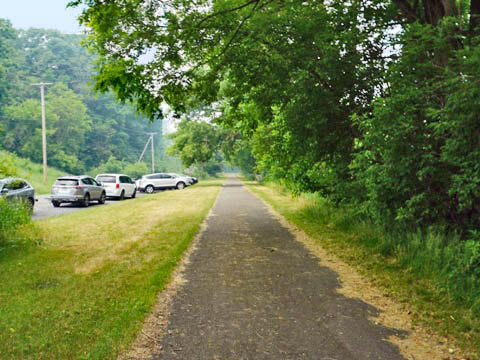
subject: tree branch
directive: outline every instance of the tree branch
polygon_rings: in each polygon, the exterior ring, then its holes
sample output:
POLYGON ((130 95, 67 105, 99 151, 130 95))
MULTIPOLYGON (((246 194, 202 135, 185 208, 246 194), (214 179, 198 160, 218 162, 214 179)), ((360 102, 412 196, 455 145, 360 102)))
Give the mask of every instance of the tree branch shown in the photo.
POLYGON ((227 44, 221 52, 219 56, 219 57, 223 56, 231 45, 234 39, 235 39, 246 20, 247 20, 251 17, 262 0, 255 0, 256 3, 248 15, 244 18, 242 20, 238 26, 237 27, 234 33, 230 39, 229 40, 227 44))
POLYGON ((237 7, 220 11, 208 15, 198 22, 196 26, 198 27, 204 23, 206 21, 216 16, 222 15, 225 14, 239 10, 255 3, 258 5, 259 0, 251 0, 237 7))
POLYGON ((407 0, 392 0, 393 3, 399 8, 401 12, 403 17, 407 19, 410 22, 414 22, 418 20, 415 9, 411 7, 407 0))

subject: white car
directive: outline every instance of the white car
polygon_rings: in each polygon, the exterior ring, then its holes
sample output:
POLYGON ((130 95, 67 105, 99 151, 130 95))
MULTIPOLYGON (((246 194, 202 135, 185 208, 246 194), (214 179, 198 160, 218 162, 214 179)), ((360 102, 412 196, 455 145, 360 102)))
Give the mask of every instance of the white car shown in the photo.
POLYGON ((173 174, 179 177, 183 177, 184 178, 188 181, 188 185, 193 185, 197 183, 198 183, 198 179, 195 177, 190 176, 182 174, 173 174))
POLYGON ((180 190, 190 185, 190 181, 186 178, 176 174, 168 173, 156 173, 142 176, 142 178, 137 181, 137 185, 139 190, 150 194, 159 189, 166 189, 175 188, 180 190))
POLYGON ((136 196, 137 187, 135 183, 128 175, 122 174, 98 174, 95 179, 96 181, 101 183, 105 189, 107 198, 115 198, 121 200, 127 197, 135 198, 136 196))

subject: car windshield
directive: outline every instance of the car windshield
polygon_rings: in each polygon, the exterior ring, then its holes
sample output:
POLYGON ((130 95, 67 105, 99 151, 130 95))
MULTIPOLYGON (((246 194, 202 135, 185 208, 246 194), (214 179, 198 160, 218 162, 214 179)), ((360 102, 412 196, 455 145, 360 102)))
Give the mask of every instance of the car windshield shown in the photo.
POLYGON ((66 186, 77 186, 78 184, 78 180, 74 179, 57 179, 55 183, 55 185, 66 186))
POLYGON ((116 183, 116 177, 114 176, 99 176, 95 179, 99 182, 108 183, 116 183))

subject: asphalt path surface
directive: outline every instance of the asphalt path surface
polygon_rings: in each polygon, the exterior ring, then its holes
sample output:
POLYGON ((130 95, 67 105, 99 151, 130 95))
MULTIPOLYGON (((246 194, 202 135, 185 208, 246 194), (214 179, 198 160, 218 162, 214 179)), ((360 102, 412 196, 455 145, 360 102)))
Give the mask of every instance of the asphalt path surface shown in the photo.
MULTIPOLYGON (((81 206, 80 204, 73 204, 67 203, 61 204, 61 206, 57 208, 53 206, 50 200, 50 195, 37 195, 36 198, 39 201, 36 201, 32 217, 33 220, 37 220, 53 216, 57 216, 82 210, 87 208, 81 206)), ((112 200, 108 199, 104 205, 100 205, 97 201, 92 201, 88 207, 104 206, 113 203, 118 202, 118 200, 112 200)), ((136 197, 149 196, 143 193, 137 192, 136 197)), ((130 197, 122 201, 131 201, 130 197)))
POLYGON ((237 180, 230 180, 223 188, 207 222, 207 228, 202 234, 186 268, 184 274, 186 282, 178 291, 172 302, 165 335, 158 339, 158 349, 153 359, 319 359, 327 360, 374 359, 403 360, 397 347, 386 340, 393 335, 401 336, 405 333, 376 324, 368 319, 379 314, 378 309, 357 299, 346 297, 336 291, 341 286, 336 273, 329 268, 322 265, 322 261, 309 252, 278 220, 269 213, 263 202, 249 192, 237 180))

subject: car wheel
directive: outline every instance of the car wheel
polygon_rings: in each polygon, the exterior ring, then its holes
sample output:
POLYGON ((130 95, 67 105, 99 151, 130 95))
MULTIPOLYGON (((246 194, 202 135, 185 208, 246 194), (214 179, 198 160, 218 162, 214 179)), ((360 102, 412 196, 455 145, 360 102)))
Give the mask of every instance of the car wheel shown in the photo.
POLYGON ((60 207, 60 202, 54 201, 52 201, 52 205, 55 207, 60 207))
POLYGON ((124 200, 125 196, 125 192, 122 190, 121 195, 120 193, 119 199, 120 201, 124 200))
POLYGON ((154 191, 154 187, 152 185, 148 185, 145 189, 145 192, 149 194, 152 194, 154 191))
POLYGON ((131 198, 134 199, 136 196, 136 188, 132 194, 131 198))
POLYGON ((84 207, 88 207, 90 204, 90 198, 89 194, 85 194, 85 195, 83 199, 83 205, 84 207))
POLYGON ((103 191, 100 198, 98 201, 99 204, 105 204, 106 199, 106 195, 103 191))
POLYGON ((177 189, 180 190, 181 190, 185 188, 185 183, 183 182, 179 182, 176 186, 177 189))
POLYGON ((27 202, 30 211, 33 212, 34 208, 34 203, 35 203, 34 199, 30 198, 28 200, 28 204, 27 202))

